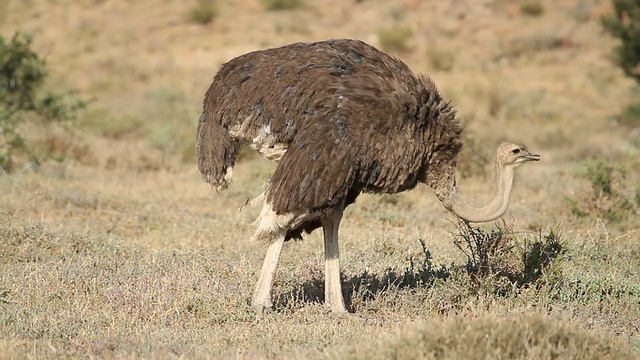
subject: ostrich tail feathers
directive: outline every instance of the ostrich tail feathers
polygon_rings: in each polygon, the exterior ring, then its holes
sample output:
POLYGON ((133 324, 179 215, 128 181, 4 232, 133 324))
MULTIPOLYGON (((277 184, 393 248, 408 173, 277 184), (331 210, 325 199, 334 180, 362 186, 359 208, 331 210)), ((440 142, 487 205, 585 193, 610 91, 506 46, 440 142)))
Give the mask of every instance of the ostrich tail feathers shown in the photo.
POLYGON ((212 187, 218 191, 225 189, 231 181, 233 164, 234 165, 240 149, 239 143, 231 137, 227 129, 203 112, 200 119, 197 131, 197 136, 196 153, 198 168, 203 177, 212 187))

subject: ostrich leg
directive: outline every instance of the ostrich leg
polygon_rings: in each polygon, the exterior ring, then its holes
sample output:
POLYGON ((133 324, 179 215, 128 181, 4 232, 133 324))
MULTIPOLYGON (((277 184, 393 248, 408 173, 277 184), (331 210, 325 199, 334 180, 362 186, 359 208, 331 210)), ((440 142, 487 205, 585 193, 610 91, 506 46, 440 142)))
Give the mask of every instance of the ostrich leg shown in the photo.
POLYGON ((260 276, 256 286, 252 300, 252 308, 260 315, 272 308, 271 292, 274 281, 274 279, 283 245, 285 240, 284 235, 282 235, 273 240, 269 245, 263 264, 260 276))
POLYGON ((322 223, 324 235, 325 265, 325 305, 332 314, 340 314, 347 313, 343 298, 340 277, 339 249, 338 232, 340 223, 343 213, 343 209, 337 209, 330 215, 322 219, 322 223))

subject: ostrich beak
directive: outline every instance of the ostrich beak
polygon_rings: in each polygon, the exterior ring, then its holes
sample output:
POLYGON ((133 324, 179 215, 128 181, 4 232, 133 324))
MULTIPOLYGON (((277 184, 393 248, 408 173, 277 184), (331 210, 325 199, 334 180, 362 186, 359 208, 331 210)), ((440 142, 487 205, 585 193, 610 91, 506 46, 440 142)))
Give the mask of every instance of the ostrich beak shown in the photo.
POLYGON ((524 161, 539 161, 540 159, 540 155, 528 152, 527 150, 521 157, 524 161))

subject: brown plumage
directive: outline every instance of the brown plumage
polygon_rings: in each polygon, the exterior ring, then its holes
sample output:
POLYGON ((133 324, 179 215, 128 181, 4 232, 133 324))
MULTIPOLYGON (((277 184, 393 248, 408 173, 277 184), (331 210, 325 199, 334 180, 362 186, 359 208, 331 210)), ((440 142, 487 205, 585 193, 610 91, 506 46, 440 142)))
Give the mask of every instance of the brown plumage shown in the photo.
POLYGON ((331 40, 310 44, 302 43, 245 54, 223 65, 205 96, 203 113, 198 128, 198 165, 208 182, 214 187, 223 188, 228 184, 227 169, 233 167, 241 142, 263 141, 258 147, 284 144, 288 148, 272 176, 267 197, 276 213, 309 213, 289 230, 288 237, 299 237, 302 229, 310 231, 320 226, 319 219, 338 204, 349 205, 362 192, 396 193, 415 187, 418 181, 425 181, 439 193, 451 185, 456 156, 461 148, 460 127, 451 104, 442 99, 433 81, 426 76, 417 76, 401 61, 360 41, 350 40, 331 40), (268 126, 270 135, 260 136, 268 126))
POLYGON ((414 188, 420 182, 428 184, 446 208, 468 221, 490 221, 504 214, 508 206, 514 170, 519 164, 540 159, 519 145, 503 143, 498 150, 497 196, 486 206, 475 208, 460 199, 455 184, 456 158, 461 149, 461 128, 450 103, 442 98, 433 81, 428 76, 415 74, 401 61, 358 40, 331 40, 315 43, 299 43, 277 48, 252 52, 233 59, 222 66, 205 95, 197 136, 197 156, 199 170, 210 184, 219 190, 228 186, 241 143, 248 143, 265 157, 279 162, 260 200, 264 203, 254 238, 265 240, 269 245, 251 305, 259 312, 271 307, 271 290, 283 243, 290 238, 301 238, 303 231, 310 232, 319 227, 323 227, 325 252, 325 302, 333 313, 346 312, 340 285, 338 230, 343 210, 362 192, 395 193, 414 188))

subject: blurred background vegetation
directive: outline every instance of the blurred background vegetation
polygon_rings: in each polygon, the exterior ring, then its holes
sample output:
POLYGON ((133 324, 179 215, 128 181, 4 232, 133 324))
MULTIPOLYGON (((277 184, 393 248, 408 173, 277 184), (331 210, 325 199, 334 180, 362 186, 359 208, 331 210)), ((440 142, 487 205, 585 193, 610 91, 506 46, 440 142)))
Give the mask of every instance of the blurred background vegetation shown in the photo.
MULTIPOLYGON (((161 6, 145 0, 134 5, 111 1, 62 2, 50 6, 43 2, 1 2, 3 140, 0 166, 7 172, 21 163, 37 164, 42 159, 69 159, 69 153, 55 149, 53 157, 37 147, 47 141, 32 141, 27 148, 26 129, 20 129, 21 119, 41 119, 40 125, 73 122, 74 131, 94 133, 114 140, 142 140, 145 146, 157 152, 160 163, 175 156, 179 161, 193 161, 193 128, 199 112, 199 99, 220 63, 246 51, 280 45, 293 41, 312 41, 330 37, 359 37, 406 60, 417 71, 430 73, 439 81, 446 95, 459 104, 462 119, 466 123, 469 151, 462 155, 471 159, 461 169, 481 160, 479 175, 490 156, 481 144, 510 135, 507 132, 487 132, 483 124, 510 122, 555 123, 557 130, 550 126, 548 132, 526 142, 553 148, 567 142, 573 150, 582 141, 568 136, 573 125, 566 117, 582 116, 577 103, 558 97, 562 92, 550 83, 540 83, 537 88, 509 89, 510 78, 529 73, 529 65, 537 66, 559 61, 569 62, 584 46, 610 46, 602 54, 611 55, 627 76, 638 79, 638 3, 631 0, 614 1, 576 0, 557 5, 567 13, 559 14, 557 8, 541 0, 496 0, 474 8, 426 4, 410 0, 388 2, 381 6, 372 0, 353 1, 338 8, 332 2, 312 4, 303 0, 256 0, 233 3, 220 0, 173 1, 161 6), (577 29, 586 34, 604 29, 620 41, 586 44, 577 29), (474 11, 494 12, 500 24, 490 28, 480 21, 474 23, 466 16, 474 11), (474 27, 490 30, 495 40, 486 43, 487 30, 477 32, 475 41, 484 41, 482 49, 467 46, 474 36, 474 27), (419 9, 448 15, 438 21, 421 20, 419 9), (552 27, 567 15, 574 25, 539 31, 550 23, 552 27), (500 29, 522 22, 522 28, 508 33, 500 29)), ((633 131, 629 141, 640 147, 637 132, 640 105, 632 100, 638 86, 628 86, 615 120, 633 131)), ((583 69, 596 92, 582 97, 600 96, 617 81, 612 70, 583 69)), ((548 70, 541 79, 552 79, 554 70, 548 70)), ((518 123, 510 133, 526 132, 518 123)), ((577 155, 587 161, 593 154, 577 155)), ((587 152, 588 144, 576 152, 587 152)), ((588 120, 605 114, 588 116, 588 120)))

